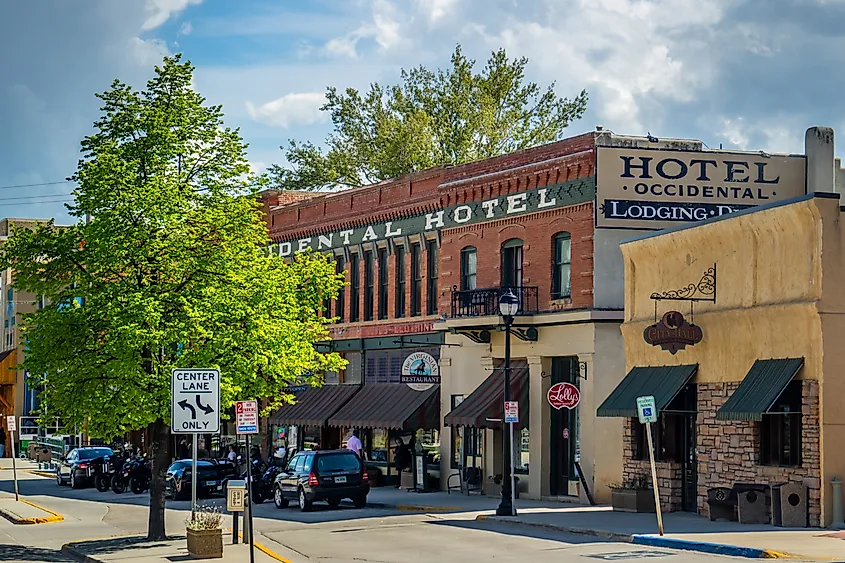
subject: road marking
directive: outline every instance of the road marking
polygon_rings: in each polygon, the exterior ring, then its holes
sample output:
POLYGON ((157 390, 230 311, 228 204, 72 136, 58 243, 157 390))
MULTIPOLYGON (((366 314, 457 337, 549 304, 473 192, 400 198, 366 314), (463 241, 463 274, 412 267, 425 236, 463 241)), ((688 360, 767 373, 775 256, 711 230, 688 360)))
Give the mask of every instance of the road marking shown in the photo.
MULTIPOLYGON (((253 545, 258 549, 267 555, 274 559, 283 563, 292 563, 291 561, 285 558, 271 550, 265 546, 253 540, 253 545)), ((238 536, 243 540, 243 534, 239 532, 238 536)), ((230 532, 234 531, 230 528, 228 528, 229 533, 230 532)))

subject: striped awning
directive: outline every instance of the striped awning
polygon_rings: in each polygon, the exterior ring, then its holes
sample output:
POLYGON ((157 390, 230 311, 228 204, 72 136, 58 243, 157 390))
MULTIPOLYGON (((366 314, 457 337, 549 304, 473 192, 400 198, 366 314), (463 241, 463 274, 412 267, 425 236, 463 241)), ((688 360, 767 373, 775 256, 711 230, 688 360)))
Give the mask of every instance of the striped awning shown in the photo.
POLYGON ((360 391, 328 420, 328 425, 338 427, 398 429, 403 431, 422 429, 438 429, 440 425, 440 386, 436 385, 424 391, 417 391, 404 384, 367 384, 362 387, 360 391))
POLYGON ((601 405, 597 410, 597 416, 604 417, 638 417, 637 398, 645 396, 654 396, 657 412, 664 410, 692 378, 696 372, 698 365, 635 367, 631 370, 601 405))
POLYGON ((780 359, 756 360, 749 372, 734 392, 716 414, 717 420, 731 420, 758 421, 762 420, 762 415, 768 412, 804 364, 804 358, 787 358, 780 359))
POLYGON ((360 391, 361 385, 325 385, 321 387, 308 388, 303 391, 295 393, 296 402, 282 407, 271 417, 271 423, 281 426, 324 426, 328 420, 332 416, 360 391))
MULTIPOLYGON (((479 428, 501 428, 504 415, 504 379, 503 362, 498 362, 492 374, 477 388, 448 414, 443 418, 446 426, 465 426, 479 428)), ((510 396, 519 402, 519 422, 514 426, 521 428, 527 425, 529 418, 529 368, 526 360, 512 360, 511 365, 510 396)))

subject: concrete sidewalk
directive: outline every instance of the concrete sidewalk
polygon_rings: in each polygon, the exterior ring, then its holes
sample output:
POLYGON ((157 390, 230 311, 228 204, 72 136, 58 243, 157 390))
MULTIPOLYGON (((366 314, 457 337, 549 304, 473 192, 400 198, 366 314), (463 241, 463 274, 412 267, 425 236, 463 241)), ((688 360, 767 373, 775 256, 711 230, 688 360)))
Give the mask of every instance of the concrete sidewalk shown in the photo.
POLYGON ((8 497, 4 496, 0 498, 0 515, 15 524, 43 524, 57 522, 61 522, 65 519, 59 514, 46 509, 27 500, 22 500, 16 501, 14 497, 8 497))
POLYGON ((723 521, 713 522, 693 514, 674 513, 664 514, 664 537, 657 535, 656 515, 616 512, 609 507, 581 507, 550 509, 546 508, 532 509, 518 503, 519 514, 515 517, 500 517, 492 515, 480 515, 476 519, 509 523, 515 526, 530 526, 581 534, 644 545, 754 558, 790 557, 808 560, 831 561, 845 561, 845 535, 834 530, 777 528, 770 525, 749 525, 723 521))
MULTIPOLYGON (((368 496, 368 506, 374 508, 386 508, 414 512, 471 512, 494 511, 501 500, 497 497, 488 497, 474 493, 469 496, 456 491, 449 494, 442 491, 423 493, 390 487, 372 488, 368 496)), ((534 509, 543 508, 559 508, 581 505, 550 501, 536 501, 524 499, 518 499, 518 506, 534 509)))
MULTIPOLYGON (((172 537, 164 541, 151 542, 144 537, 135 536, 82 541, 65 544, 62 548, 63 553, 85 563, 171 563, 175 561, 192 559, 187 550, 187 541, 185 537, 172 537)), ((224 563, 242 563, 249 560, 249 546, 240 543, 234 546, 231 542, 231 534, 224 534, 224 558, 214 560, 224 563)), ((291 563, 289 560, 277 554, 257 542, 254 551, 256 563, 267 563, 274 562, 291 563)))

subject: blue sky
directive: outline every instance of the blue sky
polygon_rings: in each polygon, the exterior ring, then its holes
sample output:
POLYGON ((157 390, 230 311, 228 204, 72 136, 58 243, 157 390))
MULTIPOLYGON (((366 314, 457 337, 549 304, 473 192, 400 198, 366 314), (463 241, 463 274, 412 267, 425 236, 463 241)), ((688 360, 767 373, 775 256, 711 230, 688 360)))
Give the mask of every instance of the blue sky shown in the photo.
POLYGON ((585 87, 592 97, 586 117, 570 127, 573 135, 601 125, 618 133, 699 138, 712 147, 802 152, 804 130, 810 125, 828 125, 845 132, 842 61, 845 54, 845 2, 841 0, 308 0, 6 0, 0 3, 0 133, 0 217, 56 217, 60 222, 68 220, 61 203, 73 186, 61 181, 75 170, 79 143, 99 114, 94 93, 106 89, 115 77, 140 87, 165 53, 183 52, 197 67, 195 84, 211 103, 223 103, 229 125, 240 127, 250 147, 248 155, 256 170, 285 159, 278 147, 290 139, 321 141, 331 128, 326 115, 318 111, 326 86, 365 88, 372 81, 394 82, 401 67, 445 65, 458 41, 468 55, 483 62, 492 50, 504 46, 511 56, 529 57, 528 77, 544 85, 554 81, 560 95, 572 96, 585 87))

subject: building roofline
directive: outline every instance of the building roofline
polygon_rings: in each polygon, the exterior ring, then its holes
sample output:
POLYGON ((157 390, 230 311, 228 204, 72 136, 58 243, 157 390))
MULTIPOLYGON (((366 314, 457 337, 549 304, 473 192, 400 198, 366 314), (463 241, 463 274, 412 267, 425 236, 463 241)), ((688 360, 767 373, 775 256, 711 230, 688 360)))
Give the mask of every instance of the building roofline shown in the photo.
POLYGON ((785 206, 804 201, 808 201, 816 198, 823 199, 840 199, 840 194, 828 192, 814 192, 779 201, 761 205, 697 222, 689 223, 653 232, 646 233, 622 240, 620 244, 626 244, 668 234, 687 230, 738 217, 771 209, 785 206))

